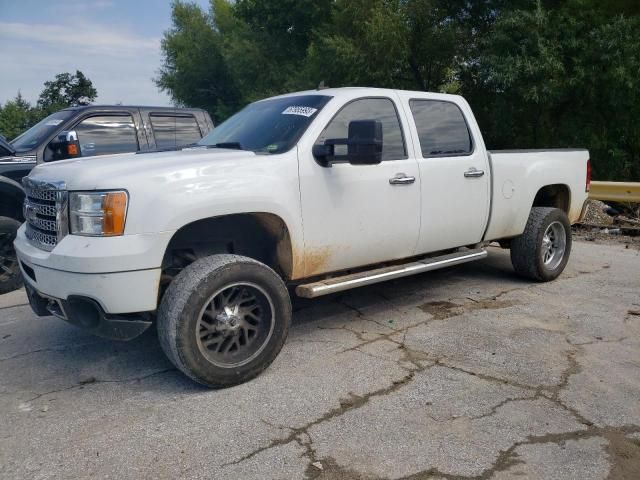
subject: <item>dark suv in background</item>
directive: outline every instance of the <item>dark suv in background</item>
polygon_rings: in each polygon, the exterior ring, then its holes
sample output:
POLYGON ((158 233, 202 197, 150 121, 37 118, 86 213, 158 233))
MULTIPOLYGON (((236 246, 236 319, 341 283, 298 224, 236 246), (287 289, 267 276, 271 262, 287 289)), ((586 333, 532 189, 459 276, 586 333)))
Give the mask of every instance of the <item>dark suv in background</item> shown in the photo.
MULTIPOLYGON (((93 105, 67 108, 51 115, 9 142, 0 136, 0 294, 16 289, 21 285, 21 278, 13 247, 16 230, 23 221, 22 207, 25 193, 20 182, 37 164, 65 159, 131 152, 171 149, 196 143, 213 128, 213 123, 207 111, 199 109, 136 106, 98 106, 93 105)), ((135 162, 135 155, 130 159, 135 162)))

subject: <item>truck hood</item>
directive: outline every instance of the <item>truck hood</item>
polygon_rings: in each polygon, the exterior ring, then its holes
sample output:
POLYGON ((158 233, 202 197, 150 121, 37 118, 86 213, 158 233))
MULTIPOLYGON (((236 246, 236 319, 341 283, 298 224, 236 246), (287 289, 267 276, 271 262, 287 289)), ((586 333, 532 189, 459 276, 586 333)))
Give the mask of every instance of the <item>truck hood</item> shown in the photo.
POLYGON ((182 151, 159 152, 138 154, 132 153, 73 159, 38 165, 28 176, 34 180, 51 181, 64 181, 67 190, 128 189, 140 183, 140 181, 164 184, 174 179, 195 178, 211 175, 215 171, 224 171, 239 163, 255 162, 258 156, 253 152, 228 149, 187 149, 182 151))

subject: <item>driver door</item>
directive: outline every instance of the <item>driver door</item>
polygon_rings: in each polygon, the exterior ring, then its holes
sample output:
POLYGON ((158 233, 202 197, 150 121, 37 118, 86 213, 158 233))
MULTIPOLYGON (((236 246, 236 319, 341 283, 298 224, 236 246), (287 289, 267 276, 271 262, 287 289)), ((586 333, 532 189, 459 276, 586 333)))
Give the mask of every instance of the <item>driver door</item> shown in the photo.
MULTIPOLYGON (((420 218, 420 180, 418 163, 404 141, 408 131, 404 117, 400 115, 396 97, 356 98, 342 107, 328 123, 315 142, 323 145, 326 139, 347 139, 349 123, 355 120, 376 120, 382 122, 383 132, 382 162, 374 165, 354 165, 347 163, 335 163, 330 166, 323 166, 314 158, 311 148, 299 148, 300 185, 304 235, 304 253, 305 277, 408 257, 414 254, 419 236, 420 218)), ((336 155, 345 155, 347 146, 336 145, 336 155)))

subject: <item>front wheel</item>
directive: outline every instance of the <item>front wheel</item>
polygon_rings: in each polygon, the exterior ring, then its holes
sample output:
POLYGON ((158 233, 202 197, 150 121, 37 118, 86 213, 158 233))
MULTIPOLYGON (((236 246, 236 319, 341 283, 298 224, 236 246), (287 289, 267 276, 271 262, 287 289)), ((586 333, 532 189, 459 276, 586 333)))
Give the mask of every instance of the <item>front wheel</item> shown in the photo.
POLYGON ((534 207, 531 211, 525 230, 522 235, 511 240, 511 260, 516 273, 521 276, 539 281, 551 281, 558 277, 565 268, 569 258, 572 244, 571 226, 566 214, 561 209, 546 207, 534 207))
POLYGON ((158 333, 161 345, 167 356, 178 369, 199 383, 212 387, 224 387, 242 383, 255 377, 271 364, 281 349, 287 336, 291 320, 291 304, 287 289, 281 278, 268 266, 247 257, 223 254, 211 256, 198 260, 182 270, 172 282, 163 297, 158 313, 158 333))
POLYGON ((22 277, 13 243, 16 237, 17 230, 20 226, 20 222, 14 219, 6 217, 0 217, 0 294, 7 293, 22 287, 22 277))

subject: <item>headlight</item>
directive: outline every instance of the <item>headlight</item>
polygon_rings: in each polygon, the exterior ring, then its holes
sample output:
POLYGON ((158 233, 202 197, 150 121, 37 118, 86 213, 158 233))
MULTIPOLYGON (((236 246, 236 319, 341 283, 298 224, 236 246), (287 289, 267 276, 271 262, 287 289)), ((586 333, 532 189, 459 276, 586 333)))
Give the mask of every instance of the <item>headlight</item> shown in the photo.
POLYGON ((113 236, 122 235, 124 231, 128 199, 126 191, 112 191, 108 192, 70 192, 70 233, 75 235, 94 236, 113 236))

